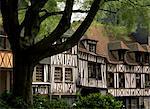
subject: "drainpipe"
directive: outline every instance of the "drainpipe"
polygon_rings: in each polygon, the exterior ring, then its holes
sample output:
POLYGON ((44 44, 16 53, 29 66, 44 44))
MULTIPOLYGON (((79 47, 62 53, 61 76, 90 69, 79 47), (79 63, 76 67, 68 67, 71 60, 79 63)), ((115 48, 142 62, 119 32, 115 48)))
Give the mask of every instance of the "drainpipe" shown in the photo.
POLYGON ((150 33, 148 36, 148 44, 150 47, 150 33))

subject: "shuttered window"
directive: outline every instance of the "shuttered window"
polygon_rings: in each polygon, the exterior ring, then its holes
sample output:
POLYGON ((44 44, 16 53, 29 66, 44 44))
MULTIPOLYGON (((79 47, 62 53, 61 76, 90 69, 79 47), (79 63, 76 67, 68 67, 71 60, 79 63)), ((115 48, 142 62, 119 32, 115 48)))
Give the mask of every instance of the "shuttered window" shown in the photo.
POLYGON ((62 76, 63 78, 62 72, 62 68, 60 67, 55 67, 54 80, 56 82, 62 82, 62 76))
POLYGON ((36 81, 43 82, 44 82, 44 65, 40 64, 36 66, 36 81))
POLYGON ((73 79, 72 68, 65 68, 65 82, 69 82, 73 81, 73 79))

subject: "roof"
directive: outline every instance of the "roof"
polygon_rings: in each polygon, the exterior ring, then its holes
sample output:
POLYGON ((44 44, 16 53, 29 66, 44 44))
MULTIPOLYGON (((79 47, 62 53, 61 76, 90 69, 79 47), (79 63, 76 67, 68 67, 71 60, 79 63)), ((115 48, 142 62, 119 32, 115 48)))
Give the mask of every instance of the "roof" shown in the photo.
POLYGON ((108 55, 107 45, 109 41, 109 38, 103 34, 104 29, 102 28, 92 27, 91 29, 91 26, 88 30, 87 34, 82 37, 81 40, 86 40, 86 39, 90 40, 94 40, 97 41, 96 54, 103 57, 107 57, 108 55))
POLYGON ((113 42, 109 42, 108 45, 108 49, 111 50, 129 50, 129 48, 122 42, 124 41, 111 41, 113 42))
MULTIPOLYGON (((102 27, 91 27, 88 29, 88 33, 82 37, 79 45, 79 51, 88 53, 89 55, 90 53, 86 47, 85 41, 86 39, 88 43, 88 40, 97 41, 96 51, 96 55, 99 56, 105 57, 109 63, 117 64, 120 63, 124 63, 124 62, 132 65, 136 65, 140 63, 136 62, 135 55, 134 53, 137 52, 143 52, 141 53, 149 52, 150 54, 150 46, 146 45, 140 45, 139 43, 132 40, 127 42, 128 41, 122 41, 122 39, 118 41, 114 41, 115 37, 113 40, 112 37, 106 36, 106 34, 104 32, 104 28, 102 27), (128 51, 125 53, 124 61, 119 61, 119 57, 118 50, 128 51), (83 43, 80 43, 82 42, 83 40, 83 43)), ((95 55, 94 53, 93 55, 95 55)))
POLYGON ((131 51, 138 52, 136 51, 142 52, 146 52, 146 51, 139 43, 135 42, 136 43, 131 43, 126 45, 130 48, 131 51))
POLYGON ((141 46, 146 50, 146 52, 150 53, 150 46, 145 44, 141 46))

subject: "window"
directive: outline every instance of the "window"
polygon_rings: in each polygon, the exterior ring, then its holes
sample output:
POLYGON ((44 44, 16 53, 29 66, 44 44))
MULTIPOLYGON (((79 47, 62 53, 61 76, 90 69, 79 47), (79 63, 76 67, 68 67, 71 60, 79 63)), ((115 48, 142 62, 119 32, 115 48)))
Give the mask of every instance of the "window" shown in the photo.
POLYGON ((70 82, 74 80, 73 79, 72 68, 65 68, 65 80, 66 82, 70 82))
POLYGON ((0 35, 0 48, 5 49, 10 49, 10 45, 8 40, 6 36, 2 35, 0 35))
POLYGON ((114 73, 110 72, 108 72, 107 77, 107 86, 111 88, 114 88, 114 73))
POLYGON ((97 78, 98 80, 102 80, 101 68, 101 64, 97 64, 97 78))
POLYGON ((36 81, 43 82, 44 82, 44 65, 40 64, 36 66, 36 81))
POLYGON ((96 44, 90 44, 89 42, 89 51, 92 52, 96 53, 96 44))
POLYGON ((119 61, 124 61, 124 53, 126 53, 122 50, 119 50, 118 53, 119 61))
POLYGON ((146 88, 150 87, 150 74, 145 74, 145 86, 146 88))
POLYGON ((125 80, 124 73, 119 73, 119 88, 125 88, 125 80))
POLYGON ((136 51, 135 56, 136 62, 142 62, 141 58, 142 60, 141 56, 141 53, 137 52, 136 51))
POLYGON ((61 82, 62 80, 63 75, 62 74, 62 68, 60 67, 55 67, 54 80, 56 82, 61 82))
POLYGON ((136 88, 141 88, 141 75, 140 74, 136 74, 136 88))
POLYGON ((96 78, 96 64, 94 63, 88 63, 88 72, 89 78, 96 78))
POLYGON ((145 63, 149 63, 150 62, 149 53, 145 53, 143 57, 143 60, 145 63))

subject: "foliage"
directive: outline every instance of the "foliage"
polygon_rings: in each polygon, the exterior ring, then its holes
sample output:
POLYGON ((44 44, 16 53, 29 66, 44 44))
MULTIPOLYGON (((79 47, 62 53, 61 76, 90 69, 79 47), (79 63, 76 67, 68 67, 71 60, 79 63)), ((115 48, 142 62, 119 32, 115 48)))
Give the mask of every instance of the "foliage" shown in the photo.
POLYGON ((0 105, 0 107, 3 106, 1 107, 6 107, 6 108, 10 107, 13 108, 18 107, 22 108, 19 106, 27 106, 27 105, 23 100, 21 97, 13 97, 12 93, 10 93, 6 91, 5 92, 1 94, 0 99, 1 100, 3 105, 0 105))
POLYGON ((0 108, 4 109, 8 109, 9 107, 5 101, 1 99, 0 100, 0 108))
POLYGON ((65 109, 66 107, 66 109, 70 107, 70 106, 65 100, 61 99, 54 99, 50 100, 47 96, 35 95, 33 97, 33 107, 36 109, 41 109, 39 108, 46 109, 50 109, 55 108, 53 109, 57 108, 61 108, 65 109))
MULTIPOLYGON (((102 109, 120 109, 122 107, 122 103, 121 101, 117 101, 113 96, 106 94, 108 95, 103 95, 99 93, 95 93, 87 96, 81 96, 79 93, 77 96, 76 102, 74 104, 74 108, 87 108, 102 109)), ((40 95, 33 95, 33 108, 36 109, 53 109, 58 108, 62 109, 67 109, 71 107, 64 99, 54 99, 50 100, 48 96, 40 95)), ((10 93, 5 92, 1 95, 0 100, 0 108, 7 109, 11 107, 12 108, 19 107, 17 106, 23 105, 21 106, 26 105, 22 98, 16 97, 18 98, 12 99, 12 94, 10 93)))
POLYGON ((78 99, 76 103, 76 107, 79 108, 85 108, 89 107, 87 108, 102 109, 121 109, 122 105, 122 102, 121 101, 117 101, 113 96, 106 94, 108 95, 103 95, 99 93, 93 93, 95 94, 91 94, 87 96, 83 97, 82 96, 78 97, 78 99))
MULTIPOLYGON (((45 109, 60 108, 66 109, 64 108, 69 108, 70 106, 65 100, 61 99, 55 99, 49 100, 48 96, 38 95, 33 95, 33 108, 36 109, 42 109, 40 108, 45 109)), ((8 91, 4 92, 5 93, 1 94, 0 99, 0 108, 5 109, 11 108, 15 108, 17 107, 18 109, 18 106, 24 106, 28 105, 23 101, 23 99, 19 97, 14 98, 16 97, 12 97, 12 94, 7 92, 8 91)))
MULTIPOLYGON (((135 32, 137 28, 137 26, 139 26, 143 28, 145 28, 149 30, 150 26, 150 1, 148 0, 112 0, 107 0, 107 2, 105 2, 99 7, 101 8, 97 14, 96 18, 95 16, 95 21, 99 22, 105 25, 108 30, 111 31, 112 35, 113 33, 115 37, 122 36, 120 35, 124 34, 124 36, 132 32, 135 32)), ((85 0, 84 7, 86 9, 88 9, 92 2, 92 0, 85 0)))

